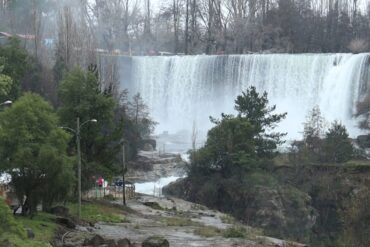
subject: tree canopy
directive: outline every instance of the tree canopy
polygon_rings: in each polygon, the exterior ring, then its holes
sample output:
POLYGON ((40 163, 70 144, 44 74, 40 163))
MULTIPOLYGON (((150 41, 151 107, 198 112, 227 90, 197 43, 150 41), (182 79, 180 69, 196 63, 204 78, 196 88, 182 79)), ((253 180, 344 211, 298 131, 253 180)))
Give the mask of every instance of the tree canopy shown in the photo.
POLYGON ((219 172, 225 175, 235 173, 235 168, 247 171, 262 168, 262 164, 264 160, 273 158, 276 153, 276 149, 279 144, 284 142, 280 139, 286 134, 277 132, 275 133, 271 132, 281 120, 285 118, 286 114, 274 114, 275 106, 269 106, 266 92, 261 95, 257 92, 255 87, 250 87, 235 100, 235 109, 239 112, 237 116, 222 114, 222 120, 210 119, 217 125, 208 132, 207 140, 205 146, 191 154, 191 165, 190 174, 200 173, 219 172))
POLYGON ((0 121, 1 125, 0 134, 0 145, 2 160, 0 167, 0 171, 9 173, 12 177, 11 183, 14 187, 20 201, 23 205, 23 209, 24 213, 29 213, 34 211, 39 202, 43 203, 50 206, 52 202, 66 195, 70 190, 74 176, 72 170, 72 164, 66 153, 69 136, 66 132, 58 127, 58 118, 49 104, 38 95, 27 93, 16 101, 12 106, 0 114, 0 121), (26 200, 22 201, 25 196, 26 200))
POLYGON ((349 136, 346 129, 344 125, 343 125, 337 121, 333 122, 331 127, 326 134, 325 143, 324 145, 325 147, 326 160, 330 162, 342 163, 351 159, 353 155, 353 146, 349 140, 349 136))

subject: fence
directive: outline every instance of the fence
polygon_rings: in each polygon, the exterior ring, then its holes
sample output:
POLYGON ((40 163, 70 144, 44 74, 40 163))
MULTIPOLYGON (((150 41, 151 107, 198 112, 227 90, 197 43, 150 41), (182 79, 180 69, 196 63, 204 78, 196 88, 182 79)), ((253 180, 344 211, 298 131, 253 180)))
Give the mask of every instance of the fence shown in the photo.
MULTIPOLYGON (((96 187, 87 192, 84 196, 86 198, 92 198, 97 199, 106 197, 121 198, 122 198, 123 194, 122 189, 124 188, 121 186, 109 186, 105 187, 96 187)), ((130 183, 125 185, 125 193, 126 199, 131 199, 135 197, 135 185, 130 183)))

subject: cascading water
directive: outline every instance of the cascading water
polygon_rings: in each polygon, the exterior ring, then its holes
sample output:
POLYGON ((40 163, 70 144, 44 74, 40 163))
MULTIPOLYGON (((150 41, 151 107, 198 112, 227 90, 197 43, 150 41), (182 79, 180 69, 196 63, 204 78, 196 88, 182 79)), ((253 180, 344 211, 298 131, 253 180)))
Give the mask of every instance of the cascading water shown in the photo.
POLYGON ((234 99, 246 88, 253 85, 260 91, 267 91, 270 104, 276 104, 278 112, 288 112, 287 119, 280 124, 279 131, 288 132, 288 138, 301 138, 304 123, 309 110, 318 105, 327 121, 339 120, 346 125, 351 135, 355 136, 358 132, 353 116, 355 112, 355 107, 361 95, 363 84, 368 82, 364 75, 367 68, 368 54, 303 54, 297 55, 279 54, 267 55, 193 56, 151 57, 133 57, 131 61, 131 75, 129 81, 121 80, 121 87, 128 88, 133 93, 140 92, 150 109, 154 119, 160 123, 157 129, 160 132, 165 131, 174 132, 185 129, 191 132, 194 122, 199 130, 207 131, 212 125, 209 120, 209 116, 219 117, 221 113, 234 113, 234 99))

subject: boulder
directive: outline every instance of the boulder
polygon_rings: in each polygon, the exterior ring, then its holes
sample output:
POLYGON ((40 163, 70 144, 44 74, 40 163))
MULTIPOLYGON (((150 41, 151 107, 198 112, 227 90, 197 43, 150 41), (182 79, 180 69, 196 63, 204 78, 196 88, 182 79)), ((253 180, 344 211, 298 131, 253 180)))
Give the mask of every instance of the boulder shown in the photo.
POLYGON ((58 217, 55 219, 57 224, 60 224, 66 227, 71 229, 75 229, 76 228, 76 224, 70 219, 65 217, 58 217))
POLYGON ((131 247, 131 244, 129 240, 125 238, 124 239, 116 240, 110 240, 108 246, 109 247, 131 247))
POLYGON ((102 237, 101 236, 96 234, 96 235, 89 239, 85 239, 84 244, 84 246, 88 246, 97 247, 106 243, 106 240, 102 237))
POLYGON ((149 152, 154 151, 154 147, 150 144, 149 143, 145 143, 143 147, 143 151, 151 151, 149 152))
POLYGON ((56 215, 60 216, 64 216, 64 217, 68 215, 69 213, 69 209, 63 206, 58 206, 54 207, 50 209, 50 213, 56 215))
POLYGON ((168 247, 170 246, 168 240, 161 236, 152 236, 144 240, 143 244, 142 242, 142 247, 168 247))

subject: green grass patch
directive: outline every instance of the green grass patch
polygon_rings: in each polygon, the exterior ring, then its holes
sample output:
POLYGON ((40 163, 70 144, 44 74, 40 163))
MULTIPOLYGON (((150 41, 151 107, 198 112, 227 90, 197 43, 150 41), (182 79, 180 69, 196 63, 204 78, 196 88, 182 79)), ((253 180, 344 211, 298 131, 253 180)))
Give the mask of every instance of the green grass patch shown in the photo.
POLYGON ((194 230, 194 234, 204 237, 209 238, 209 237, 222 236, 223 234, 223 230, 216 227, 210 226, 203 226, 205 227, 201 227, 194 230))
MULTIPOLYGON (((81 219, 92 223, 102 222, 113 223, 118 223, 127 222, 123 213, 123 210, 113 206, 102 204, 90 202, 86 203, 82 203, 81 213, 81 219)), ((66 206, 69 208, 70 213, 73 217, 77 217, 78 208, 78 204, 74 203, 70 203, 66 206)))
POLYGON ((146 206, 147 206, 155 210, 159 210, 163 211, 166 210, 166 209, 162 207, 156 202, 146 202, 142 203, 146 206))
POLYGON ((193 233, 200 236, 205 237, 212 237, 221 236, 225 238, 238 238, 255 239, 257 235, 261 235, 263 234, 261 230, 256 229, 242 226, 243 225, 239 225, 237 226, 233 226, 226 229, 221 229, 216 227, 210 226, 203 226, 196 229, 195 229, 193 233))
POLYGON ((248 234, 247 230, 243 227, 230 227, 223 231, 223 237, 228 238, 245 238, 249 235, 248 234))
POLYGON ((2 234, 0 238, 0 244, 4 244, 0 246, 8 246, 31 247, 52 247, 51 243, 33 240, 30 240, 22 238, 17 235, 5 233, 6 234, 2 234))
POLYGON ((200 226, 201 224, 202 223, 192 221, 190 218, 176 217, 172 217, 170 218, 164 218, 163 221, 167 226, 181 226, 179 227, 186 226, 200 226))
POLYGON ((52 246, 48 243, 53 240, 57 227, 56 223, 54 223, 54 219, 52 215, 42 213, 36 214, 33 218, 20 216, 14 217, 11 211, 2 198, 0 198, 0 246, 11 246, 44 247, 50 247, 52 246), (31 228, 35 235, 35 239, 31 240, 27 239, 26 228, 31 228))
POLYGON ((229 215, 222 215, 220 218, 222 222, 222 223, 227 224, 234 224, 236 222, 235 218, 229 215))
POLYGON ((57 230, 58 226, 55 222, 55 216, 47 213, 39 212, 39 213, 35 215, 32 219, 29 217, 18 216, 16 217, 16 221, 20 222, 25 228, 30 228, 34 232, 36 241, 47 242, 48 242, 52 241, 54 237, 57 230))

